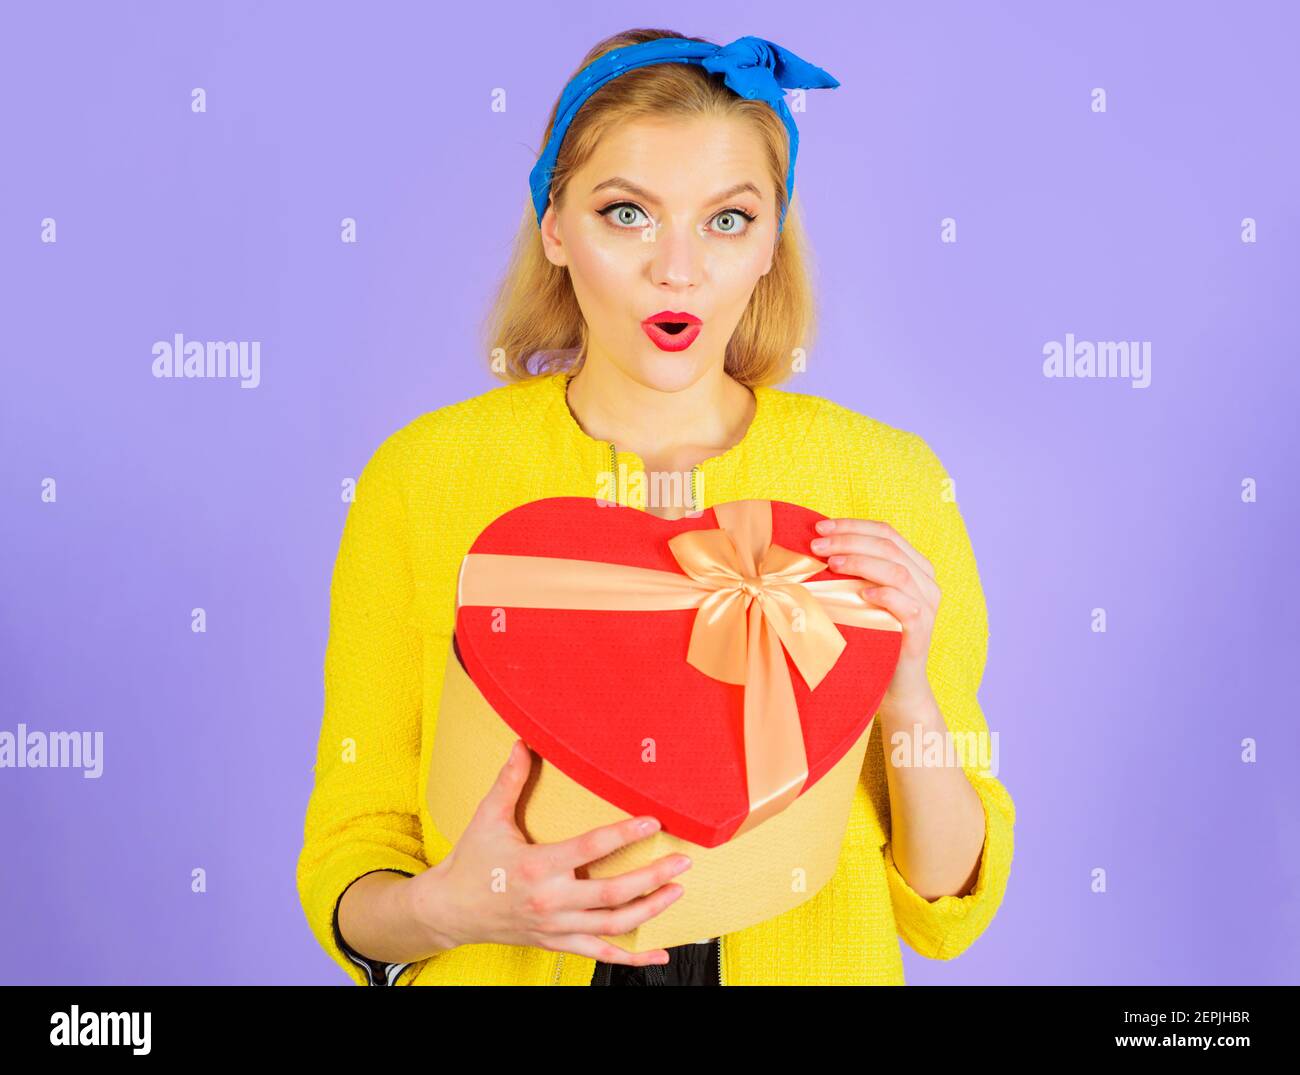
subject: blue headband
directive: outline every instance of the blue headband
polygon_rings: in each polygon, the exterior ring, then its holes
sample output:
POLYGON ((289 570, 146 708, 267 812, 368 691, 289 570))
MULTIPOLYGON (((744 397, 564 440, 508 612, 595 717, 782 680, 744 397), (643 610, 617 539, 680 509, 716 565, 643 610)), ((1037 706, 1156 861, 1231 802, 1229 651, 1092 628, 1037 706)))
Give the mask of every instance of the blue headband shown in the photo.
MULTIPOLYGON (((629 70, 658 63, 673 62, 698 64, 711 73, 721 73, 728 88, 743 98, 764 100, 778 113, 789 134, 789 165, 786 179, 787 207, 793 194, 794 170, 799 138, 794 119, 784 101, 784 88, 835 88, 841 84, 828 73, 772 42, 753 36, 743 36, 725 46, 677 38, 663 38, 620 48, 603 54, 574 76, 561 95, 551 136, 530 174, 530 188, 539 226, 549 203, 550 181, 564 135, 583 103, 601 86, 629 70)), ((783 227, 785 211, 783 207, 778 224, 778 235, 783 227)))

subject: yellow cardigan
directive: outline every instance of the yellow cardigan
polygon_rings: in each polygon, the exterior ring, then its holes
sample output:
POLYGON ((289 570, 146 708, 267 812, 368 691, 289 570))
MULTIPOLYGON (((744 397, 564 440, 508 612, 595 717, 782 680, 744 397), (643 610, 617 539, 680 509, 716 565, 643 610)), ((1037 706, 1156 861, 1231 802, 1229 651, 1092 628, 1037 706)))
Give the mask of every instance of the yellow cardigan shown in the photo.
MULTIPOLYGON (((418 417, 383 441, 362 471, 345 523, 332 579, 329 639, 324 662, 325 706, 296 882, 310 928, 326 952, 360 985, 367 976, 338 946, 332 931, 335 905, 351 881, 378 868, 418 873, 445 857, 452 845, 433 826, 425 805, 427 775, 448 646, 454 626, 455 588, 460 561, 484 526, 512 507, 543 497, 610 495, 596 483, 618 462, 621 501, 644 509, 647 483, 641 458, 585 434, 566 403, 566 373, 502 386, 418 417)), ((742 441, 694 469, 701 506, 754 497, 794 502, 830 516, 886 520, 933 564, 942 596, 926 668, 932 689, 951 733, 988 733, 977 695, 988 649, 986 605, 967 531, 940 461, 923 439, 816 396, 758 387, 756 412, 742 441)), ((959 956, 987 928, 1004 896, 1013 854, 1014 801, 1000 782, 967 757, 966 770, 985 807, 986 833, 977 884, 968 896, 925 900, 910 887, 893 863, 884 758, 878 724, 874 725, 835 876, 815 897, 785 914, 720 938, 723 984, 904 984, 899 936, 919 954, 940 960, 959 956)), ((587 984, 596 964, 588 957, 531 947, 483 943, 461 946, 408 966, 395 984, 587 984)))

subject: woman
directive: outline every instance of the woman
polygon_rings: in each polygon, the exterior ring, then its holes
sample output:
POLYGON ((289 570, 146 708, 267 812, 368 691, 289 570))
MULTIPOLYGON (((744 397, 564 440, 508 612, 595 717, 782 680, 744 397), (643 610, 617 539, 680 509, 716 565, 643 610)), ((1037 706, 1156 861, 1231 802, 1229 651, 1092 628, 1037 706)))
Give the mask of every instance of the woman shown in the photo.
POLYGON ((950 765, 905 765, 916 736, 988 734, 976 695, 987 652, 986 607, 971 547, 942 464, 921 438, 822 399, 775 388, 811 341, 813 315, 798 216, 790 204, 798 136, 780 95, 788 86, 835 87, 833 78, 771 42, 744 37, 724 47, 662 31, 636 30, 603 41, 590 52, 553 110, 517 247, 487 326, 493 369, 507 384, 421 416, 386 439, 365 467, 346 523, 333 579, 325 711, 297 885, 310 924, 321 945, 357 982, 384 984, 806 984, 903 983, 899 938, 932 959, 959 956, 987 927, 1003 897, 1012 860, 1014 804, 978 757, 950 765), (443 670, 452 637, 458 565, 478 533, 505 510, 544 496, 600 496, 617 501, 670 519, 726 501, 760 498, 796 502, 830 517, 807 552, 862 580, 866 598, 903 624, 900 660, 875 719, 835 875, 819 893, 791 911, 742 931, 673 948, 633 954, 604 941, 657 915, 682 892, 678 856, 657 861, 599 890, 575 870, 644 835, 635 817, 559 844, 529 844, 515 825, 515 805, 532 763, 520 742, 454 847, 432 826, 424 801, 443 670), (496 893, 486 879, 501 868, 512 883, 496 893))

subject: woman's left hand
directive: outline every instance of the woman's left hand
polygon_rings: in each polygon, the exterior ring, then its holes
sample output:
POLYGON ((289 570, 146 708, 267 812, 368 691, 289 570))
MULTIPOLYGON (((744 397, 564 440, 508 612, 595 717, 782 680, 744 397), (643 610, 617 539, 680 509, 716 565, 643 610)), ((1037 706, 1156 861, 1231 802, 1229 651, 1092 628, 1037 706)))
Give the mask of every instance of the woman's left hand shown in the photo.
POLYGON ((853 518, 821 519, 815 526, 821 536, 811 542, 812 554, 827 561, 830 569, 842 574, 857 576, 873 584, 862 591, 869 602, 889 611, 902 625, 901 651, 894 675, 879 709, 896 713, 913 712, 933 695, 926 674, 926 664, 935 620, 941 595, 932 565, 887 523, 853 518))

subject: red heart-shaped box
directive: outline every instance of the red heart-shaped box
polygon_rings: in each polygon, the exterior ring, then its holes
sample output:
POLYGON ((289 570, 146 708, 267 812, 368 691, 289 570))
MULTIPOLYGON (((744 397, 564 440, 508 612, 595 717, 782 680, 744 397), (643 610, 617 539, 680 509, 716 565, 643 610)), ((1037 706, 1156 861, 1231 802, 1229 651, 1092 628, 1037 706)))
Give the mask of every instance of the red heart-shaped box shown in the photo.
MULTIPOLYGON (((835 624, 847 645, 816 688, 810 689, 787 652, 785 658, 802 728, 808 775, 798 798, 780 812, 732 839, 749 813, 744 734, 744 686, 714 679, 686 661, 697 609, 562 609, 462 603, 459 588, 455 635, 436 731, 428 794, 432 818, 448 839, 456 840, 499 771, 515 734, 542 758, 542 772, 532 795, 521 795, 525 832, 544 843, 567 838, 609 821, 644 814, 660 819, 662 832, 590 865, 593 878, 677 848, 692 857, 694 867, 676 879, 688 893, 628 937, 642 950, 668 943, 673 914, 694 940, 760 912, 764 918, 812 897, 833 872, 871 721, 896 669, 902 628, 886 614, 887 629, 835 624), (716 858, 718 889, 689 905, 711 854, 716 858), (808 889, 792 896, 788 865, 806 870, 808 889), (567 795, 563 809, 537 802, 543 789, 567 795), (750 908, 729 916, 709 911, 739 902, 750 908), (755 878, 760 858, 771 877, 755 878), (746 864, 734 859, 744 844, 746 864)), ((683 574, 668 541, 684 531, 721 529, 714 507, 678 521, 582 497, 556 497, 526 503, 496 518, 476 539, 469 553, 592 561, 683 574)), ((821 514, 795 504, 771 501, 771 543, 807 557, 821 514)), ((852 578, 826 569, 805 581, 852 578)))

